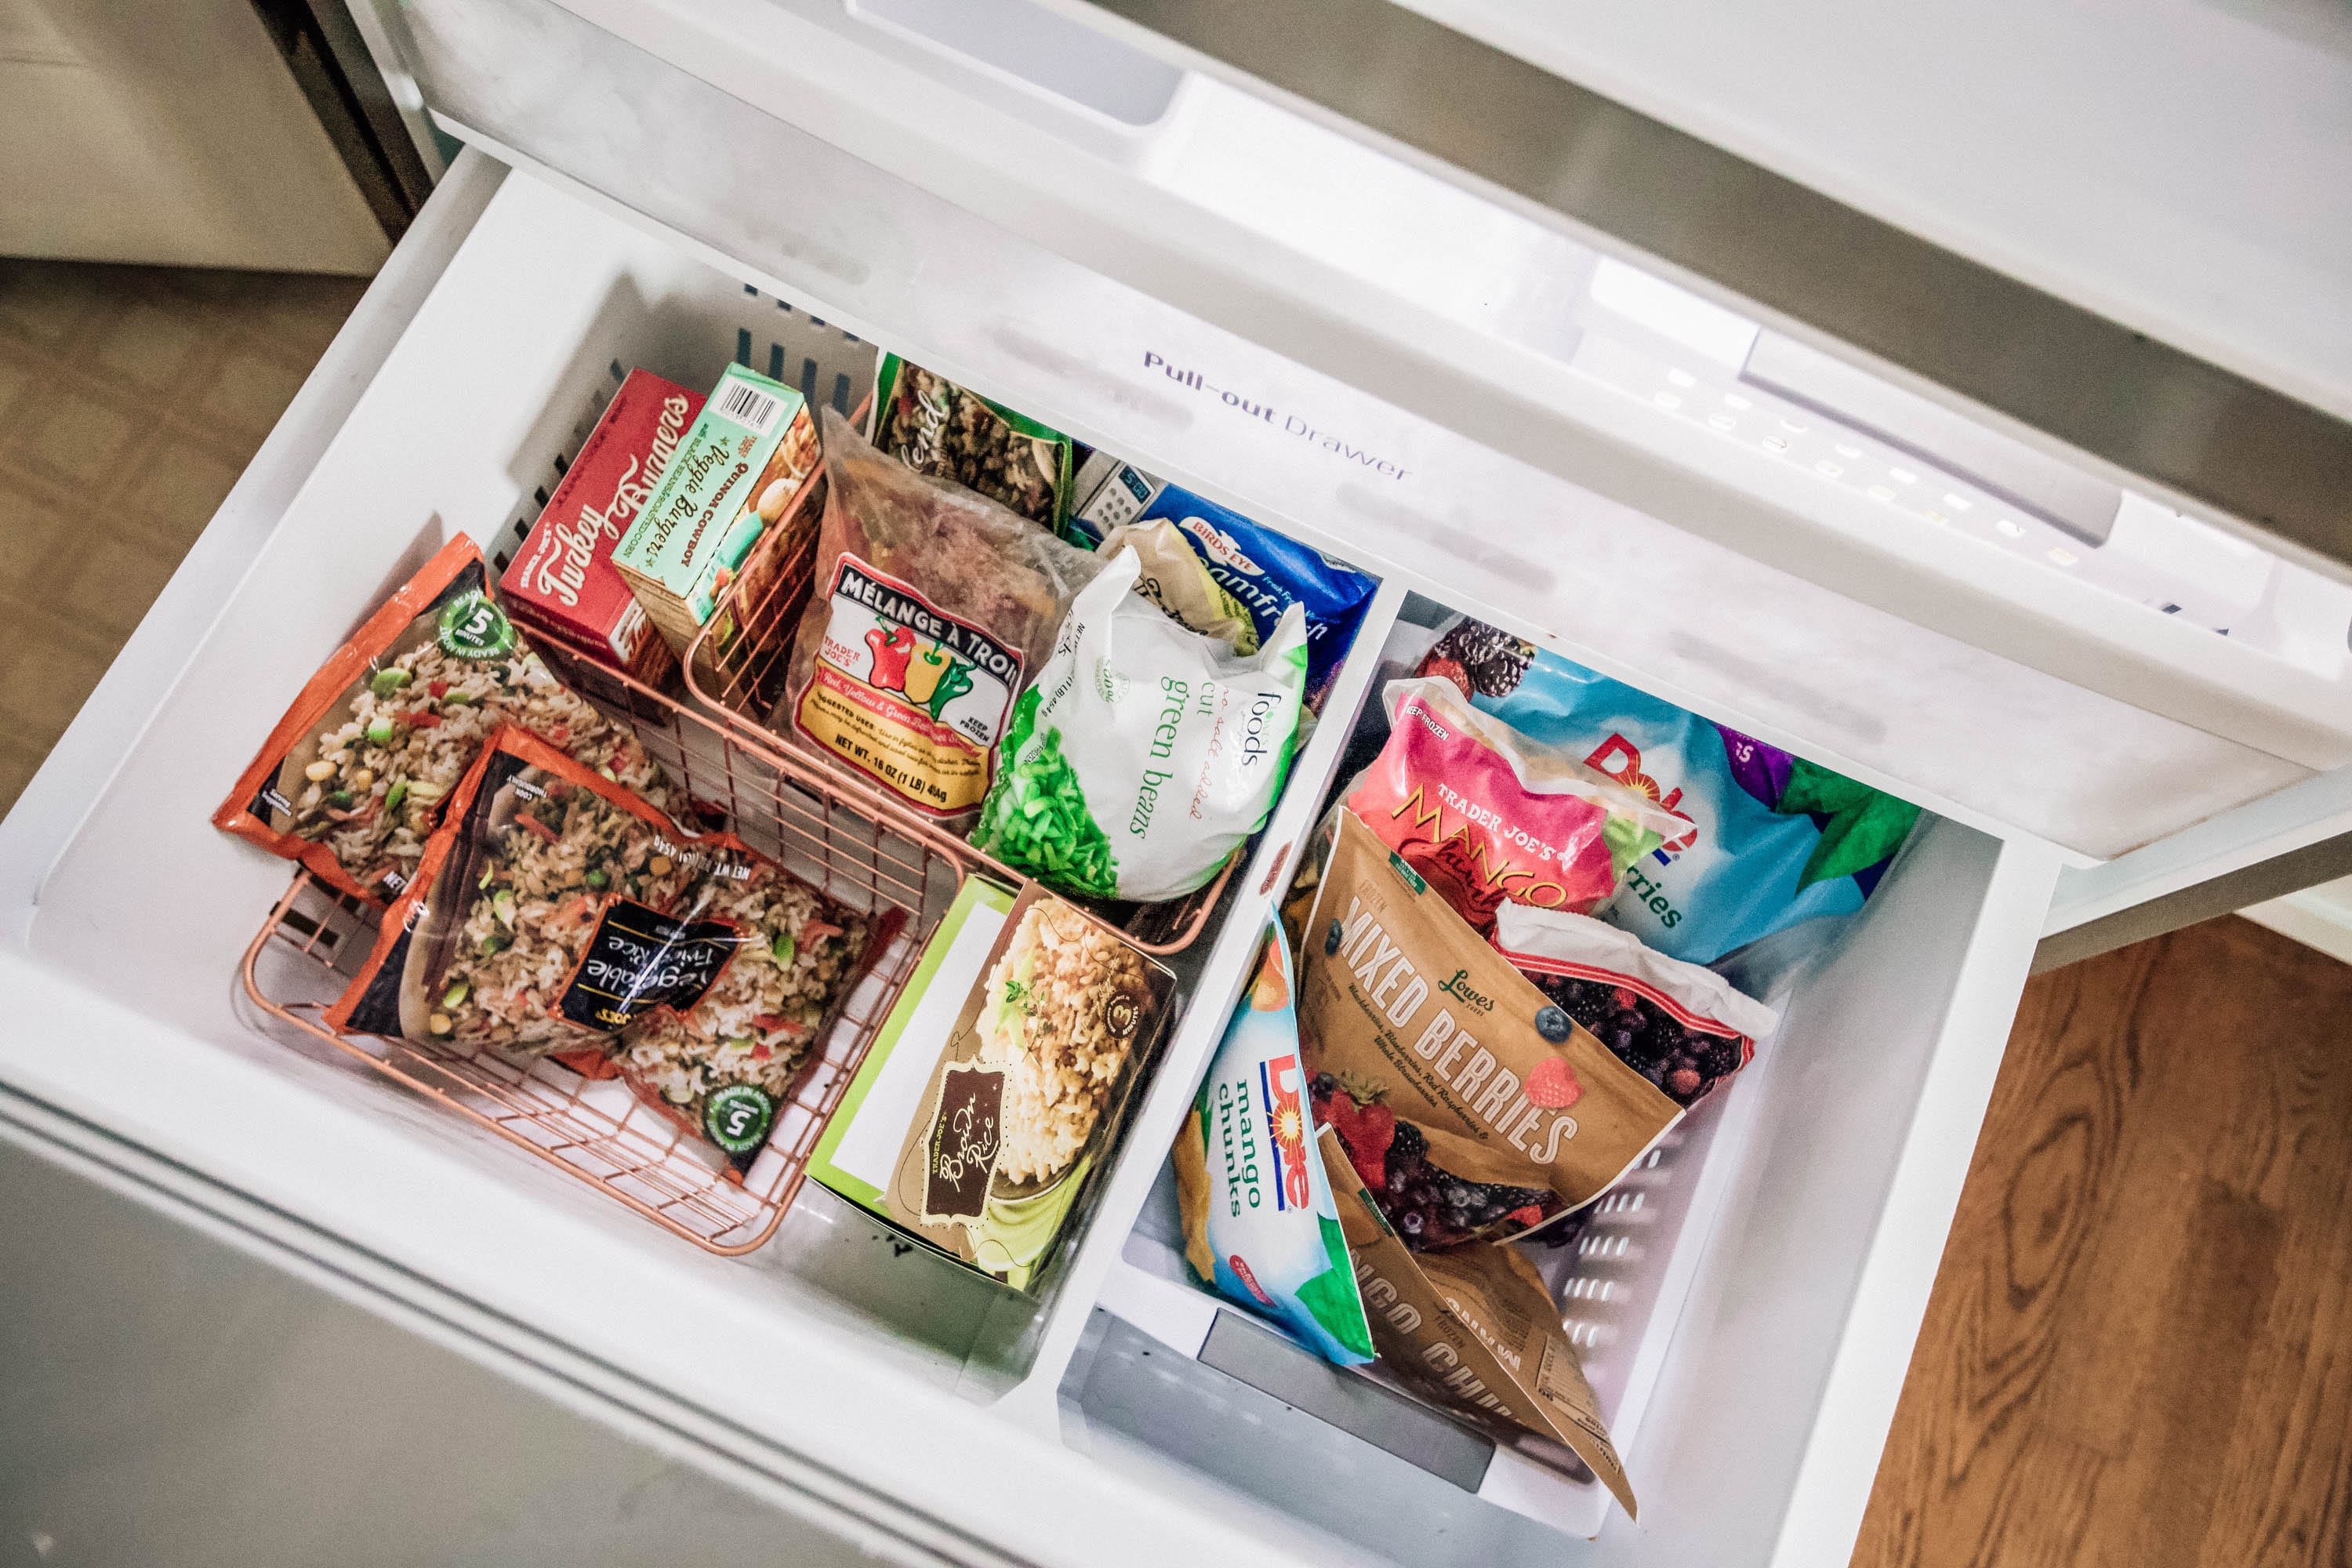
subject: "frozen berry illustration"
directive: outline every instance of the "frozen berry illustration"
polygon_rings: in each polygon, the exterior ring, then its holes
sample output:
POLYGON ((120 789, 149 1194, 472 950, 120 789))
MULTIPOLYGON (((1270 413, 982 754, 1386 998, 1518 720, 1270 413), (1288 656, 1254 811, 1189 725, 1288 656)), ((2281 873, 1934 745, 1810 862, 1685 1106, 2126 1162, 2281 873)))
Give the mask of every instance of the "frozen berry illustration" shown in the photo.
POLYGON ((1540 1037, 1552 1044, 1562 1044, 1569 1038, 1572 1029, 1572 1024, 1568 1012, 1557 1005, 1547 1005, 1537 1012, 1533 1020, 1535 1028, 1540 1037))
POLYGON ((1341 946, 1344 935, 1344 929, 1341 921, 1335 917, 1330 922, 1324 942, 1324 950, 1327 955, 1336 955, 1341 946))
POLYGON ((1529 1071, 1522 1087, 1527 1099, 1534 1105, 1547 1109, 1565 1109, 1574 1105, 1582 1095, 1582 1089, 1569 1063, 1563 1058, 1552 1056, 1538 1063, 1529 1071))
POLYGON ((1447 679, 1466 698, 1473 696, 1471 676, 1459 660, 1433 652, 1423 664, 1420 673, 1425 676, 1447 679))

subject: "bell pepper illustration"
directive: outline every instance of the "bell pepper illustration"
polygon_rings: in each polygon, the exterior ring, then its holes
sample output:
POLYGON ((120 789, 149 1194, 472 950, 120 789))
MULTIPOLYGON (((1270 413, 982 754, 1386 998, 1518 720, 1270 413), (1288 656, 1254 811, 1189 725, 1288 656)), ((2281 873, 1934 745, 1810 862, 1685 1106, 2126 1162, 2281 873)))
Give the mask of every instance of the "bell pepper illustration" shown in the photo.
POLYGON ((935 643, 923 647, 908 670, 905 692, 911 700, 924 706, 935 721, 948 702, 971 689, 968 665, 959 660, 935 643))
POLYGON ((867 631, 864 638, 872 651, 873 664, 869 680, 877 688, 883 690, 902 690, 906 686, 908 662, 916 648, 917 639, 909 629, 902 626, 894 626, 886 633, 878 627, 867 631))

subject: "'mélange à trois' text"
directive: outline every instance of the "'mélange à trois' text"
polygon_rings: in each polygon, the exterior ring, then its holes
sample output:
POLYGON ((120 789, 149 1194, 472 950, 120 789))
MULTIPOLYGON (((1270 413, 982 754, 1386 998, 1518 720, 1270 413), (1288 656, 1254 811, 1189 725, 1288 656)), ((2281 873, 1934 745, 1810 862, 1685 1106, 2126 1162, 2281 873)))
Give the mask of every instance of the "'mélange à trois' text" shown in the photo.
POLYGON ((1322 427, 1299 414, 1281 411, 1270 404, 1229 388, 1222 388, 1206 380, 1199 371, 1173 363, 1156 353, 1147 351, 1144 355, 1145 370, 1158 370, 1169 379, 1215 398, 1236 413, 1262 420, 1270 426, 1374 474, 1402 481, 1408 471, 1392 460, 1336 431, 1322 427))

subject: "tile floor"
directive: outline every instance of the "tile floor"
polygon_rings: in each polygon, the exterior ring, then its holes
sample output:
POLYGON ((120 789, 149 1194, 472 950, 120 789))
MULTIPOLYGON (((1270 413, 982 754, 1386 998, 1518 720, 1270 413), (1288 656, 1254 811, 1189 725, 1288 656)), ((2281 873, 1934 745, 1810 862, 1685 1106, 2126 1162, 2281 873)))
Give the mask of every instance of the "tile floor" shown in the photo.
POLYGON ((0 814, 12 803, 206 522, 366 287, 361 279, 0 260, 0 814))

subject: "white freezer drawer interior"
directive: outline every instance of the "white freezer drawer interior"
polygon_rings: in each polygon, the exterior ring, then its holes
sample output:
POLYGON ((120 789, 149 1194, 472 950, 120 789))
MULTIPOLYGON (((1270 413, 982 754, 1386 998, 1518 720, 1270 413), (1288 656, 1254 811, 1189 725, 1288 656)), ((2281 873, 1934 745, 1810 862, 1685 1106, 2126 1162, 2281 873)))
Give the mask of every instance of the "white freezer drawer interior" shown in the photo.
MULTIPOLYGON (((1035 1562, 1097 1562, 1113 1546, 1140 1561, 1348 1561, 1374 1547, 1416 1562, 1800 1563, 1842 1555, 1856 1522, 2052 883, 2052 856, 1930 818, 1792 1007, 1769 1058, 1735 1083, 1663 1265, 1626 1264, 1622 1293, 1593 1308, 1603 1394, 1628 1421, 1642 1525, 1615 1514, 1590 1549, 1462 1484, 1406 1463, 1355 1430, 1289 1411, 1213 1365, 1145 1369, 1142 1343, 1110 1321, 1131 1259, 1156 1234, 1152 1196, 1167 1147, 1251 962, 1284 862, 1320 802, 1403 594, 1387 584, 1260 852, 1192 961, 1193 996, 1054 1292, 1035 1304, 902 1247, 846 1206, 808 1189, 771 1246, 740 1260, 709 1258, 331 1052, 270 1034, 236 991, 236 959, 285 880, 286 866, 211 829, 208 811, 315 663, 428 551, 461 529, 496 546, 583 427, 616 363, 707 383, 729 357, 782 354, 818 298, 784 303, 666 240, 521 174, 509 178, 123 754, 58 753, 91 805, 70 837, 7 847, 49 866, 33 907, 5 910, 14 1026, 0 1036, 0 1078, 15 1089, 155 1150, 620 1377, 614 1397, 681 1400, 721 1425, 721 1441, 894 1530, 940 1530, 1035 1562)), ((1587 1529, 1598 1511, 1565 1510, 1553 1522, 1587 1529)), ((1424 557, 1419 579, 1437 587, 1450 567, 1424 557)))
MULTIPOLYGON (((824 297, 845 320, 887 324, 929 363, 1212 494, 1684 704, 2000 835, 2027 834, 2091 859, 2118 854, 2352 757, 2352 592, 2087 479, 1901 389, 1842 375, 1800 343, 1247 94, 1186 75, 1160 119, 1139 129, 952 58, 829 0, 690 7, 647 0, 419 0, 406 9, 432 100, 450 127, 714 247, 788 296, 824 297), (606 105, 627 104, 631 136, 616 140, 606 105), (1318 188, 1361 194, 1337 211, 1318 188)), ((1002 0, 1007 20, 1039 8, 1002 0)))

